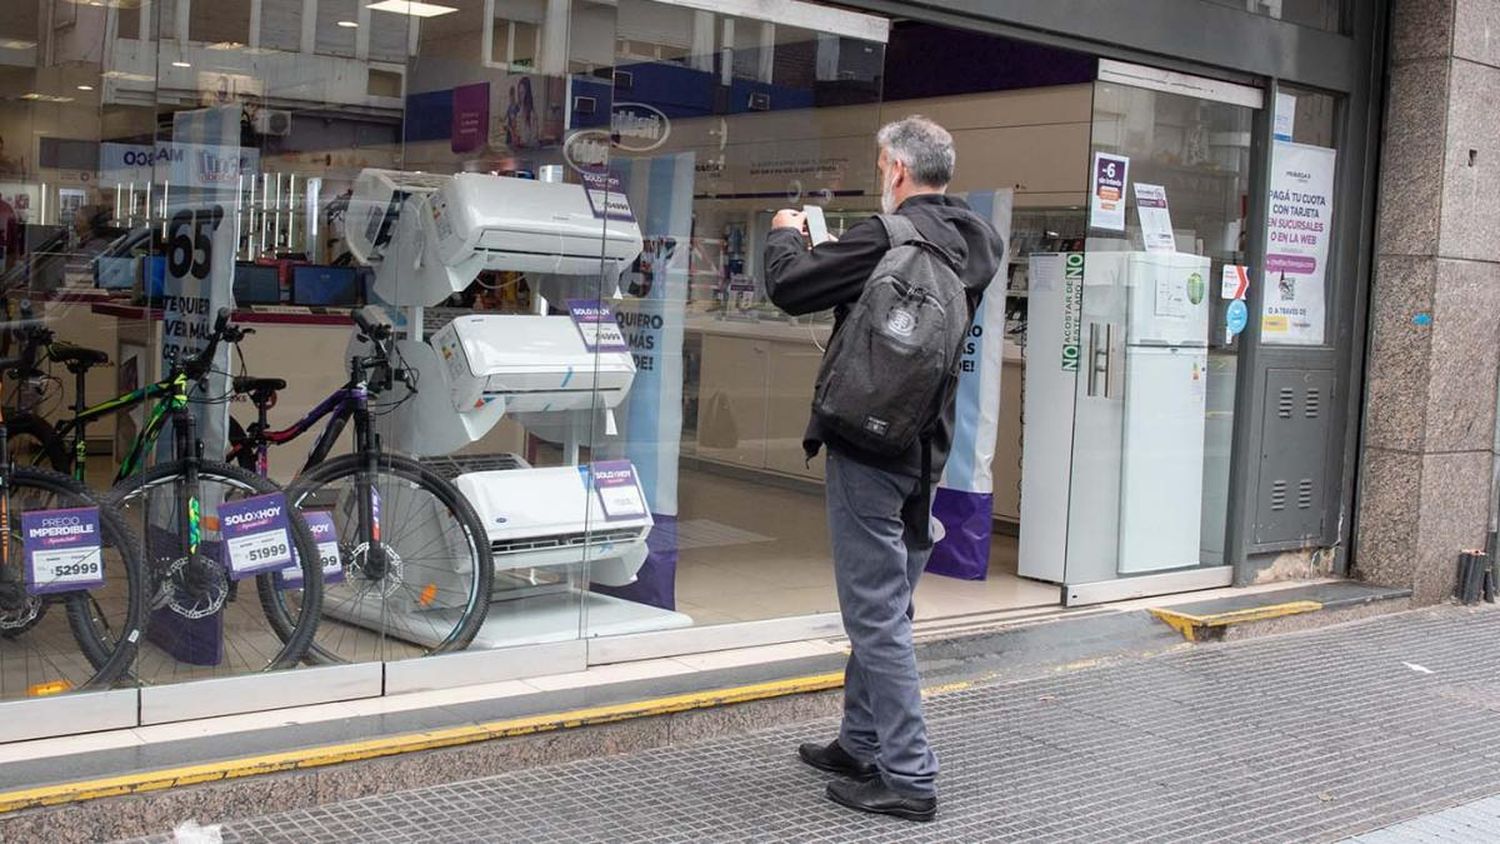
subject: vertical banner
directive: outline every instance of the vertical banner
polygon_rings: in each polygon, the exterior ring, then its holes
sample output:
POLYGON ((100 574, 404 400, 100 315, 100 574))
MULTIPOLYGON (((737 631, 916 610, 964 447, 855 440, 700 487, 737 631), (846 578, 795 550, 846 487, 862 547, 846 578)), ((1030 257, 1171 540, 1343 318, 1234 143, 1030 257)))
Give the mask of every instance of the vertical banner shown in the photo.
POLYGON ((1000 405, 1012 215, 1014 192, 1010 189, 968 193, 967 200, 975 212, 989 220, 1002 237, 1006 253, 979 306, 963 350, 957 392, 954 437, 949 459, 934 496, 933 515, 943 526, 943 536, 934 549, 926 571, 969 580, 986 579, 989 565, 993 514, 993 485, 992 464, 995 453, 1000 405))
POLYGON ((594 586, 594 590, 665 609, 675 609, 677 487, 682 426, 684 321, 688 281, 688 256, 692 225, 692 199, 696 158, 692 152, 648 158, 614 158, 610 168, 619 176, 644 240, 642 256, 620 282, 623 298, 615 303, 615 317, 632 352, 637 371, 631 391, 617 412, 625 455, 633 465, 656 524, 648 538, 648 556, 634 583, 623 587, 594 586))
POLYGON ((1280 141, 1273 146, 1266 265, 1263 296, 1262 342, 1272 344, 1317 346, 1324 343, 1328 254, 1332 229, 1333 194, 1336 150, 1280 141))
MULTIPOLYGON (((241 108, 237 105, 178 112, 174 116, 174 142, 192 145, 192 161, 182 162, 198 176, 193 185, 167 194, 165 241, 165 295, 161 304, 163 313, 162 370, 165 374, 175 360, 195 355, 205 348, 219 309, 233 307, 232 284, 235 261, 239 182, 241 177, 240 123, 241 108)), ((228 403, 197 401, 192 408, 207 458, 221 460, 227 447, 228 403)), ((228 394, 228 375, 214 374, 194 397, 215 399, 228 394)), ((158 162, 157 183, 176 185, 184 183, 171 180, 174 162, 158 162)), ((229 348, 221 345, 214 365, 219 374, 229 372, 229 348)), ((170 455, 171 437, 165 437, 157 453, 164 459, 170 455)))

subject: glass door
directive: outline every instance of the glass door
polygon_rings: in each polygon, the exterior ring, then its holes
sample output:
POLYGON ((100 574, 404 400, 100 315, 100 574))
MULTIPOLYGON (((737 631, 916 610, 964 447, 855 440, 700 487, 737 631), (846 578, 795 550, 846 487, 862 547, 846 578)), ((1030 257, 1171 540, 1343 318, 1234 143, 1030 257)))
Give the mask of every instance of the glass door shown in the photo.
MULTIPOLYGON (((1202 569, 1222 566, 1239 336, 1246 323, 1246 213, 1250 183, 1252 123, 1262 95, 1255 89, 1104 61, 1094 90, 1090 226, 1083 254, 1064 256, 1064 279, 1075 287, 1077 351, 1066 533, 1065 584, 1102 584, 1144 576, 1189 573, 1180 589, 1200 585, 1202 569)), ((1140 591, 1126 583, 1101 591, 1119 598, 1140 591)), ((1167 576, 1153 592, 1175 591, 1167 576)))

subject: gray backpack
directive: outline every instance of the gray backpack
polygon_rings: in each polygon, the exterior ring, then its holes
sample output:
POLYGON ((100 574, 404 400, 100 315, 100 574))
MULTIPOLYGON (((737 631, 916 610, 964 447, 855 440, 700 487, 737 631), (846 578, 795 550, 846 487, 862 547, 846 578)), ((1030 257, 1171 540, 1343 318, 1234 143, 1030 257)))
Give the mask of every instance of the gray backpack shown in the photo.
POLYGON ((881 456, 897 456, 928 433, 941 412, 951 383, 956 378, 963 345, 971 320, 966 290, 945 252, 922 237, 909 219, 899 215, 878 215, 892 245, 871 275, 858 301, 850 309, 824 355, 817 378, 812 409, 821 428, 851 446, 881 456))

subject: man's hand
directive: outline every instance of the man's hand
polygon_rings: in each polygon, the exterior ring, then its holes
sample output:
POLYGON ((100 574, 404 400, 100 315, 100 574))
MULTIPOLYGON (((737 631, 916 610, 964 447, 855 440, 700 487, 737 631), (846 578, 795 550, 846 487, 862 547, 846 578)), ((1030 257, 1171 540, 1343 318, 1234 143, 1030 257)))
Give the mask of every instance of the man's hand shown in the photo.
POLYGON ((783 209, 775 213, 771 224, 773 229, 791 228, 806 234, 806 216, 803 212, 792 209, 783 209))

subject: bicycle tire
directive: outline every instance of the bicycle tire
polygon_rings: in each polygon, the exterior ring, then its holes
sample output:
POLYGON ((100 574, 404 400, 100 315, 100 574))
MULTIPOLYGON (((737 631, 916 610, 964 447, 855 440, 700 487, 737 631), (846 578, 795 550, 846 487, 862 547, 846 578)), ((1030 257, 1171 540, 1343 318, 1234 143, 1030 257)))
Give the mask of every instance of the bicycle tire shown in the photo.
MULTIPOLYGON (((377 461, 377 471, 424 491, 437 503, 448 510, 448 514, 462 531, 470 561, 466 570, 473 574, 457 622, 435 645, 418 644, 429 655, 464 650, 472 642, 487 616, 494 575, 493 558, 487 534, 477 514, 456 487, 415 460, 396 455, 382 454, 377 461)), ((317 491, 363 471, 364 457, 348 454, 323 462, 296 479, 288 486, 288 496, 294 510, 306 506, 317 491)), ((350 661, 315 641, 309 651, 310 659, 321 662, 338 663, 350 661)), ((331 608, 326 599, 323 608, 326 622, 331 608)), ((391 518, 390 523, 401 524, 406 520, 391 518)), ((384 543, 394 546, 399 536, 384 543)))
POLYGON ((7 410, 4 415, 8 439, 12 444, 23 437, 30 437, 40 444, 38 456, 45 458, 46 463, 14 464, 34 468, 48 467, 65 476, 72 470, 72 459, 65 441, 47 420, 32 412, 7 410))
POLYGON ((107 687, 126 673, 135 657, 145 626, 146 607, 144 567, 141 557, 141 542, 128 525, 112 508, 101 503, 91 490, 66 475, 48 469, 17 467, 11 471, 10 486, 13 501, 18 491, 37 489, 53 494, 66 506, 97 507, 99 512, 101 545, 115 548, 119 554, 126 581, 125 613, 116 636, 104 638, 90 611, 90 593, 86 591, 64 593, 63 599, 70 628, 80 649, 96 671, 91 678, 77 687, 85 689, 107 687))
MULTIPOLYGON (((292 667, 302 662, 313 639, 319 618, 322 596, 322 582, 315 542, 304 520, 293 512, 289 512, 294 547, 303 573, 303 608, 296 617, 283 619, 286 625, 272 624, 272 629, 284 647, 258 671, 274 671, 292 667)), ((157 488, 181 478, 185 469, 185 461, 172 459, 120 481, 111 490, 106 500, 111 507, 120 508, 145 490, 157 488)), ((200 480, 238 488, 256 495, 286 492, 281 487, 266 479, 227 463, 205 460, 199 462, 198 472, 200 480)), ((274 592, 276 572, 254 576, 263 601, 268 592, 274 592)))

